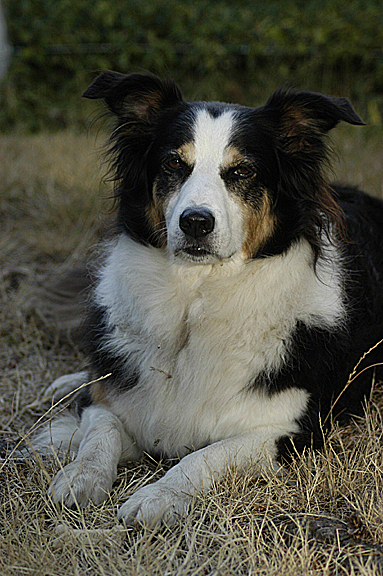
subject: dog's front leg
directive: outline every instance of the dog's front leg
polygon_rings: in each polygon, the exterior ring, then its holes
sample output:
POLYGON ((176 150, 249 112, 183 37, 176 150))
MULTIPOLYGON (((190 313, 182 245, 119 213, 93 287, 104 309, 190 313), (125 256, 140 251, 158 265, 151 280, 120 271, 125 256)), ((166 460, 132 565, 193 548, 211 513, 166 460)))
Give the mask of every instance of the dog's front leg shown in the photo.
POLYGON ((128 525, 138 524, 142 523, 152 525, 162 522, 170 524, 186 514, 191 503, 194 494, 209 488, 214 480, 225 474, 228 466, 235 465, 242 468, 253 462, 261 468, 268 465, 272 465, 277 452, 275 440, 282 436, 282 430, 279 434, 273 429, 266 428, 262 430, 252 431, 247 434, 218 441, 186 456, 166 473, 164 477, 152 484, 145 486, 132 495, 120 508, 118 517, 128 525))
POLYGON ((69 507, 78 506, 85 507, 90 500, 97 504, 104 501, 117 476, 117 467, 120 460, 137 460, 141 455, 131 439, 126 433, 119 419, 108 410, 99 406, 92 406, 84 410, 80 425, 80 431, 83 435, 75 460, 61 469, 54 479, 49 489, 49 493, 56 501, 69 507))

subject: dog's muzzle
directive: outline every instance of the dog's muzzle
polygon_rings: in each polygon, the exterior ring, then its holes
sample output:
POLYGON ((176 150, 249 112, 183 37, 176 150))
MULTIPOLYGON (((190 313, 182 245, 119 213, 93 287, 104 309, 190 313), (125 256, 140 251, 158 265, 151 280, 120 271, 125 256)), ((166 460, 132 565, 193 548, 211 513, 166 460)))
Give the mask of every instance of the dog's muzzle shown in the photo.
POLYGON ((179 227, 184 235, 184 241, 182 251, 189 259, 196 261, 201 261, 212 255, 212 247, 209 240, 209 235, 213 232, 215 224, 215 219, 212 213, 207 208, 187 208, 181 213, 179 220, 179 227))
POLYGON ((184 210, 180 217, 179 222, 180 229, 184 232, 185 235, 192 238, 197 241, 204 238, 214 230, 215 218, 209 210, 205 209, 199 209, 197 210, 188 208, 184 210))

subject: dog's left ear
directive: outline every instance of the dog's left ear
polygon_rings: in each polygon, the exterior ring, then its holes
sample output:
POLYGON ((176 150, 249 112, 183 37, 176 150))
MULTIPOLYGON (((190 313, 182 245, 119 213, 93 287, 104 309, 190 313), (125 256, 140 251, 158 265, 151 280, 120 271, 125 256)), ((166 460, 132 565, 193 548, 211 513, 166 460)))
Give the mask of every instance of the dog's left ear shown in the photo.
POLYGON ((308 150, 326 133, 333 128, 341 121, 356 125, 365 125, 363 121, 356 113, 347 99, 308 92, 298 92, 281 89, 273 94, 265 105, 263 110, 270 119, 278 123, 277 131, 285 149, 289 152, 308 150))
POLYGON ((161 110, 175 106, 183 102, 181 92, 175 83, 170 80, 162 80, 151 74, 122 74, 111 71, 105 71, 93 81, 83 94, 83 97, 94 99, 103 99, 111 112, 115 114, 120 120, 133 120, 147 122, 153 121, 161 110))

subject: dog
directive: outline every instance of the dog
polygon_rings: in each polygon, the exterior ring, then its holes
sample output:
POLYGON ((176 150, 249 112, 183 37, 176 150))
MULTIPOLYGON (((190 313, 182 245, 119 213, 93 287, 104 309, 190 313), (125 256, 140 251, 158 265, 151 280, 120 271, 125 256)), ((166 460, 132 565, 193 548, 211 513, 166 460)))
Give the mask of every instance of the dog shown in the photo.
POLYGON ((281 465, 306 448, 321 448, 325 431, 335 418, 343 420, 362 413, 364 400, 370 393, 373 372, 364 368, 379 361, 379 346, 359 365, 359 377, 348 378, 361 356, 383 338, 383 202, 351 187, 330 186, 326 178, 329 150, 326 134, 341 121, 356 125, 364 124, 347 99, 279 88, 261 108, 214 102, 185 102, 176 83, 148 74, 121 74, 106 70, 84 91, 84 98, 103 99, 116 124, 109 141, 118 207, 114 234, 106 241, 104 258, 90 300, 83 334, 90 370, 61 378, 52 386, 66 393, 91 380, 77 411, 58 416, 33 439, 36 451, 70 452, 75 458, 58 472, 48 491, 56 501, 72 507, 102 502, 112 489, 119 465, 138 459, 145 453, 181 459, 159 480, 138 490, 119 508, 118 517, 128 525, 170 523, 187 514, 193 495, 208 487, 231 466, 261 468, 281 465))

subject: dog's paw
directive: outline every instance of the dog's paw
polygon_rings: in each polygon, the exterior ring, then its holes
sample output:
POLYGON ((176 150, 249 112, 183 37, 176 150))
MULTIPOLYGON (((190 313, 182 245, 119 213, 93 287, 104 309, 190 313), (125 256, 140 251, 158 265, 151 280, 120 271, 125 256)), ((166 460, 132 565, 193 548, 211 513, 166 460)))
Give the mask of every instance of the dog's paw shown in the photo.
POLYGON ((89 377, 87 372, 83 371, 77 373, 64 375, 58 378, 50 385, 45 389, 44 394, 40 401, 40 402, 51 401, 52 397, 54 397, 56 401, 64 398, 73 392, 77 390, 80 386, 89 381, 89 377))
POLYGON ((99 504, 105 500, 112 487, 115 477, 111 471, 109 472, 101 469, 94 464, 80 458, 77 458, 58 472, 49 488, 48 493, 57 503, 71 508, 78 506, 83 509, 91 500, 95 504, 99 504))
POLYGON ((136 526, 141 524, 151 526, 162 523, 170 525, 177 521, 180 518, 186 515, 190 507, 192 500, 192 495, 168 486, 162 479, 152 484, 145 486, 140 489, 129 498, 120 508, 118 514, 118 519, 123 522, 128 526, 136 526))

